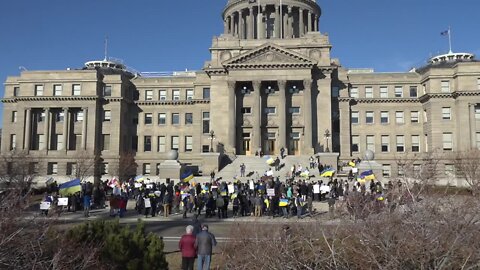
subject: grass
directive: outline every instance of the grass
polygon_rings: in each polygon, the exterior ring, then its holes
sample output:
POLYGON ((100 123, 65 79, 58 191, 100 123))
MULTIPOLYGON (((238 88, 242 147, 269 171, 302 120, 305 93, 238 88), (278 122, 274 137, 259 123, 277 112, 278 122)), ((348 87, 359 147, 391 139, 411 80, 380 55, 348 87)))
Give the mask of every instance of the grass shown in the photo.
MULTIPOLYGON (((166 255, 166 259, 168 263, 169 267, 170 270, 174 270, 181 269, 182 260, 180 252, 175 252, 167 254, 166 255)), ((211 267, 209 268, 214 269, 224 269, 224 260, 221 254, 214 254, 212 257, 211 267)), ((194 269, 196 269, 197 260, 195 260, 195 265, 194 269)))

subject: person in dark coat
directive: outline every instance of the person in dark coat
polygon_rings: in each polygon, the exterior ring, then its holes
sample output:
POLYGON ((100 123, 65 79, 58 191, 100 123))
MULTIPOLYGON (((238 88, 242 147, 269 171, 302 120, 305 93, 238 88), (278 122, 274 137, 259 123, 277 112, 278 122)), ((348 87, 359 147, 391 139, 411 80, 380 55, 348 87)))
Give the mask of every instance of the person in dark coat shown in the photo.
POLYGON ((197 262, 197 270, 206 270, 210 269, 210 265, 213 248, 217 243, 215 236, 208 231, 208 227, 205 223, 202 227, 202 232, 196 236, 195 245, 197 252, 198 259, 197 262))

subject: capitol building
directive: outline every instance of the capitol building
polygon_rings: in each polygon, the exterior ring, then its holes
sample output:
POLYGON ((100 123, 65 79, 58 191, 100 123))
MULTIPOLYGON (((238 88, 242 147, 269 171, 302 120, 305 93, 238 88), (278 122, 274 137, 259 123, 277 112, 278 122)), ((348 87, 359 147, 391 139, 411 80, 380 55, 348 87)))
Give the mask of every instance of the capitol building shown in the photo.
MULTIPOLYGON (((129 71, 124 64, 107 59, 88 62, 79 69, 24 71, 18 76, 8 77, 5 82, 4 108, 1 153, 24 152, 35 159, 33 169, 41 176, 68 179, 74 172, 78 157, 87 155, 95 160, 93 177, 109 178, 113 175, 112 168, 119 165, 123 156, 133 154, 138 174, 155 177, 161 174, 160 165, 173 149, 179 151, 179 161, 201 174, 209 175, 212 170, 219 170, 238 157, 254 156, 261 151, 264 155, 278 156, 282 147, 288 156, 309 157, 317 154, 321 161, 336 166, 336 160, 343 161, 361 157, 366 150, 375 151, 375 161, 382 166, 382 177, 387 178, 401 176, 406 172, 399 165, 398 159, 414 159, 433 152, 446 154, 480 147, 480 64, 471 53, 451 53, 433 57, 423 66, 404 72, 378 73, 370 69, 350 69, 342 65, 340 60, 331 58, 332 45, 328 36, 319 31, 321 8, 314 0, 283 0, 281 7, 278 0, 228 0, 222 14, 224 30, 218 37, 214 37, 210 48, 211 56, 201 70, 169 73, 138 73, 129 71)), ((446 177, 454 172, 452 161, 444 157, 438 168, 446 177)))

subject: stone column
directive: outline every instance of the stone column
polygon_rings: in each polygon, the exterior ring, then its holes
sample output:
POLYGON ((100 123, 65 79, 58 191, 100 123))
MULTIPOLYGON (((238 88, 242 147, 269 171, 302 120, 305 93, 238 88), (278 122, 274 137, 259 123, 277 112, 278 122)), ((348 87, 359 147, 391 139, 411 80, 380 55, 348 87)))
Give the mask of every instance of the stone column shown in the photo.
POLYGON ((27 152, 30 150, 31 142, 31 128, 32 124, 31 119, 32 111, 31 113, 31 108, 27 108, 26 111, 26 115, 25 130, 25 134, 24 138, 25 138, 24 144, 24 148, 27 152))
POLYGON ((312 109, 311 92, 312 83, 311 79, 307 79, 303 81, 304 87, 304 101, 303 99, 304 107, 303 113, 304 119, 304 152, 305 154, 309 154, 313 151, 312 138, 312 109))
POLYGON ((280 18, 281 18, 280 13, 280 7, 279 5, 275 5, 275 11, 276 9, 275 16, 275 38, 280 38, 281 29, 280 18))
POLYGON ((228 17, 227 15, 224 19, 224 34, 228 34, 228 17))
POLYGON ((41 150, 49 150, 50 125, 50 109, 48 108, 44 108, 45 115, 44 128, 44 138, 45 148, 43 149, 38 149, 41 150))
POLYGON ((314 22, 314 31, 317 32, 318 32, 318 15, 315 15, 314 22))
MULTIPOLYGON (((67 151, 68 147, 67 143, 68 133, 68 107, 64 107, 66 108, 63 108, 64 117, 63 122, 63 150, 67 151)), ((60 150, 59 148, 58 150, 60 150)))
POLYGON ((304 34, 304 24, 303 9, 301 8, 299 8, 299 37, 302 37, 304 34))
POLYGON ((236 93, 236 82, 234 81, 228 81, 228 145, 232 148, 234 153, 236 152, 236 131, 237 133, 236 124, 236 99, 235 101, 236 93))
POLYGON ((286 113, 287 115, 287 108, 286 97, 287 87, 286 89, 287 84, 286 81, 282 80, 277 82, 279 90, 279 106, 278 110, 279 116, 279 124, 278 122, 279 130, 279 140, 278 144, 279 148, 277 149, 281 149, 283 146, 286 150, 287 148, 287 118, 286 113))
POLYGON ((472 103, 470 104, 469 105, 469 119, 471 143, 470 147, 473 149, 477 148, 476 141, 476 125, 475 112, 475 108, 476 104, 472 103))
POLYGON ((245 38, 244 29, 245 31, 243 20, 243 12, 241 9, 239 12, 238 26, 239 32, 239 37, 240 39, 244 39, 245 38))
POLYGON ((264 16, 264 11, 266 8, 266 6, 259 6, 259 8, 257 16, 257 39, 262 39, 266 36, 264 36, 265 32, 265 26, 263 22, 264 16))
POLYGON ((308 22, 307 28, 307 32, 311 32, 312 30, 312 14, 310 10, 308 12, 307 24, 308 22))
POLYGON ((261 81, 252 81, 253 89, 253 97, 252 120, 253 134, 251 135, 252 139, 252 151, 256 151, 261 148, 262 142, 261 130, 262 118, 262 114, 263 114, 261 106, 261 81))
POLYGON ((83 115, 82 132, 82 138, 81 149, 84 150, 86 149, 87 141, 87 129, 88 113, 88 109, 89 108, 85 107, 83 109, 83 115))
POLYGON ((250 7, 249 10, 249 19, 248 36, 249 39, 254 39, 255 35, 254 36, 255 22, 255 17, 253 11, 254 13, 253 7, 250 7))

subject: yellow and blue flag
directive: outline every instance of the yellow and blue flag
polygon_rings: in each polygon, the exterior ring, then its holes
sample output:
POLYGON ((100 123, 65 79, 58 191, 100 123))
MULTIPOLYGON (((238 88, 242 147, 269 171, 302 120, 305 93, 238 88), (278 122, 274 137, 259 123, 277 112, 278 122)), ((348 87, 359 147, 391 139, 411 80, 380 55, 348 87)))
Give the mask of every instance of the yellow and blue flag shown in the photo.
POLYGON ((376 179, 374 174, 372 170, 369 170, 365 171, 360 174, 360 178, 361 178, 365 180, 374 180, 376 179))
POLYGON ((75 179, 64 183, 59 186, 59 194, 63 196, 66 196, 77 193, 77 192, 81 192, 81 186, 80 179, 75 179))
POLYGON ((143 180, 145 180, 143 175, 139 175, 135 177, 134 180, 135 182, 140 183, 145 181, 143 180))
POLYGON ((320 173, 320 176, 323 177, 333 177, 334 173, 335 173, 335 169, 331 168, 328 168, 326 169, 320 173))
POLYGON ((280 207, 284 207, 288 206, 289 200, 287 199, 280 199, 279 201, 279 205, 280 207))
POLYGON ((185 172, 181 175, 181 180, 184 182, 188 182, 194 178, 194 177, 193 173, 189 170, 185 172))

